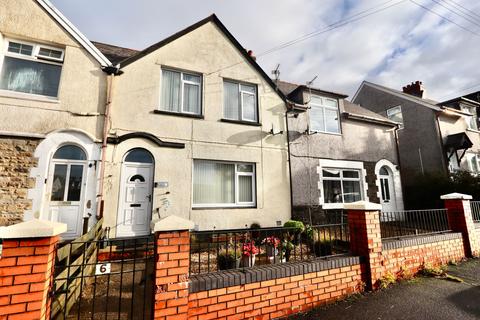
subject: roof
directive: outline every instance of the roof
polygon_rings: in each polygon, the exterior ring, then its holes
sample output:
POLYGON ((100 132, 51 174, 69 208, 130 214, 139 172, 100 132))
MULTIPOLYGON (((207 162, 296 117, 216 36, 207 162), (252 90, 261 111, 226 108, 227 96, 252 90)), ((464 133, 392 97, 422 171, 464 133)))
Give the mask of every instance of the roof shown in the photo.
POLYGON ((103 55, 87 38, 87 37, 80 32, 66 17, 47 0, 35 0, 61 27, 75 39, 94 59, 98 61, 101 66, 110 66, 111 64, 108 58, 103 55))
POLYGON ((258 64, 252 56, 250 56, 244 48, 228 30, 215 14, 213 14, 184 29, 142 50, 120 62, 120 68, 123 68, 136 61, 183 36, 210 22, 215 24, 221 31, 238 50, 240 53, 247 61, 264 79, 281 98, 286 101, 285 95, 279 90, 277 90, 277 86, 273 81, 258 64))
POLYGON ((140 51, 138 50, 132 49, 104 43, 95 41, 92 41, 92 45, 93 44, 115 65, 124 60, 138 53, 140 51))
POLYGON ((355 104, 347 100, 344 100, 344 108, 345 112, 351 115, 357 116, 366 120, 375 120, 380 122, 384 122, 386 124, 391 124, 391 125, 396 127, 397 123, 383 116, 365 108, 364 108, 357 104, 355 104))
POLYGON ((352 100, 355 100, 358 94, 361 90, 364 85, 366 85, 377 89, 391 94, 396 96, 413 102, 431 109, 438 112, 451 116, 458 116, 471 115, 460 110, 448 107, 443 105, 443 104, 431 99, 422 98, 411 95, 395 89, 390 88, 377 84, 366 81, 363 81, 354 96, 352 100))
POLYGON ((293 95, 297 90, 311 90, 318 93, 323 94, 327 94, 334 95, 340 98, 345 98, 349 96, 347 95, 342 93, 326 90, 305 85, 288 82, 279 80, 275 80, 277 81, 273 81, 277 84, 279 90, 280 90, 287 96, 293 95))

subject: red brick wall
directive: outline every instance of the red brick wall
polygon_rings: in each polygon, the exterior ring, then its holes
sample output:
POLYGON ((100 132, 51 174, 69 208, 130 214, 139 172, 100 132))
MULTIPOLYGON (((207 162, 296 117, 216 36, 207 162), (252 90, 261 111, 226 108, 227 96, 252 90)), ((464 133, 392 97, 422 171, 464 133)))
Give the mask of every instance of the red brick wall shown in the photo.
POLYGON ((464 244, 465 256, 470 257, 480 255, 480 240, 477 240, 477 233, 475 229, 475 225, 473 221, 471 210, 470 201, 466 200, 456 199, 450 200, 445 200, 445 206, 448 210, 448 222, 450 227, 452 231, 458 232, 462 232, 464 240, 464 244))
POLYGON ((458 238, 449 240, 418 245, 409 247, 405 247, 383 251, 383 256, 384 274, 388 273, 399 276, 402 271, 407 271, 411 273, 415 273, 424 265, 437 266, 448 263, 450 261, 459 261, 465 257, 463 242, 462 238, 458 238))
POLYGON ((55 249, 55 245, 58 241, 58 237, 47 238, 16 240, 4 240, 3 245, 3 251, 0 260, 0 319, 48 319, 49 312, 47 300, 52 278, 55 249))
POLYGON ((188 319, 196 320, 219 319, 246 319, 250 318, 261 319, 270 319, 282 317, 294 313, 308 310, 316 306, 332 302, 351 294, 362 291, 363 287, 361 279, 361 265, 354 265, 345 267, 304 274, 292 277, 288 277, 236 286, 193 293, 189 294, 189 302, 188 319))

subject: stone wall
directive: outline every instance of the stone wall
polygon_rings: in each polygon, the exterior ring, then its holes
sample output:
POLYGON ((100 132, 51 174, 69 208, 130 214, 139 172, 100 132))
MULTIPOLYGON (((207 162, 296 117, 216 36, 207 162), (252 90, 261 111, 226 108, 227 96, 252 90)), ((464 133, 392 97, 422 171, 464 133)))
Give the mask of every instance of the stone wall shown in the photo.
POLYGON ((34 140, 26 138, 18 138, 0 137, 0 226, 4 226, 22 222, 24 211, 30 209, 31 205, 31 201, 27 199, 28 189, 34 187, 35 180, 29 177, 30 169, 36 165, 37 160, 34 156, 34 152, 40 140, 34 140))

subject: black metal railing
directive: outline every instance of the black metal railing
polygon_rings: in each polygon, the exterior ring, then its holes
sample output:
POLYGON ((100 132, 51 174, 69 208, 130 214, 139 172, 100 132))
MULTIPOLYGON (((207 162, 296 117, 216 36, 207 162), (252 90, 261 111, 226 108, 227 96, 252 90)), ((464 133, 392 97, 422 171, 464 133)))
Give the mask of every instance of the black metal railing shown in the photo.
POLYGON ((471 209, 473 221, 476 223, 480 223, 480 201, 471 201, 471 209))
POLYGON ((238 269, 268 264, 278 264, 311 260, 321 257, 346 254, 349 250, 349 235, 348 224, 346 220, 342 223, 308 226, 301 228, 291 227, 224 230, 199 231, 191 233, 190 250, 190 275, 206 273, 232 269, 238 269))
POLYGON ((152 307, 149 302, 152 298, 154 284, 155 244, 153 236, 146 236, 131 238, 119 238, 111 239, 104 237, 105 231, 101 229, 99 234, 92 240, 85 241, 77 239, 57 249, 54 280, 51 293, 52 303, 50 319, 149 319, 152 315, 152 307))
POLYGON ((380 217, 381 235, 382 239, 405 237, 408 236, 425 235, 439 233, 449 232, 450 228, 448 222, 447 213, 447 209, 430 209, 426 210, 412 210, 388 212, 381 212, 380 217))

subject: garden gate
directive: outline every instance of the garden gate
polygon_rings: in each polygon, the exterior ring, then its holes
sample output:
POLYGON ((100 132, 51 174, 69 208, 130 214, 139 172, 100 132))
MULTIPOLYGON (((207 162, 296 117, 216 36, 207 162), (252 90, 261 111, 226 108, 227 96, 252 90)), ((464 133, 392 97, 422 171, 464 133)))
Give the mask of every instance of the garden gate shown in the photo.
POLYGON ((55 266, 55 276, 51 293, 52 301, 51 306, 50 319, 148 319, 152 318, 153 298, 153 282, 155 242, 153 235, 131 238, 108 239, 108 229, 102 229, 100 222, 93 230, 81 237, 69 243, 65 244, 57 250, 55 266))

